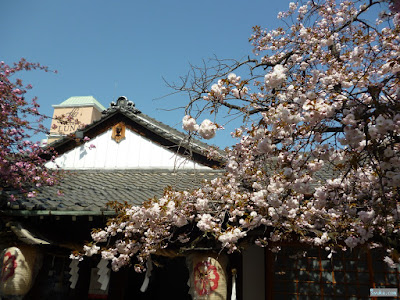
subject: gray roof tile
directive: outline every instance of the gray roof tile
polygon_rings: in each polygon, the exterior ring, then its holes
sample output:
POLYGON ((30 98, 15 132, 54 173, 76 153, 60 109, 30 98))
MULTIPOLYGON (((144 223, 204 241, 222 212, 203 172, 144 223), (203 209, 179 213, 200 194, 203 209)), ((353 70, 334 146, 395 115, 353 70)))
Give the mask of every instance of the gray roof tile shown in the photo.
POLYGON ((199 187, 201 182, 205 179, 209 180, 221 175, 221 171, 178 171, 174 172, 167 170, 143 170, 131 169, 129 170, 78 170, 66 172, 58 185, 49 187, 47 186, 42 187, 37 190, 38 194, 35 198, 27 198, 20 195, 15 202, 10 203, 8 209, 19 210, 39 210, 82 211, 89 211, 101 213, 102 211, 109 210, 106 206, 107 202, 112 201, 127 202, 132 205, 140 205, 145 201, 153 197, 161 197, 165 188, 170 186, 177 190, 190 190, 199 187), (57 195, 58 190, 62 191, 63 195, 57 195))

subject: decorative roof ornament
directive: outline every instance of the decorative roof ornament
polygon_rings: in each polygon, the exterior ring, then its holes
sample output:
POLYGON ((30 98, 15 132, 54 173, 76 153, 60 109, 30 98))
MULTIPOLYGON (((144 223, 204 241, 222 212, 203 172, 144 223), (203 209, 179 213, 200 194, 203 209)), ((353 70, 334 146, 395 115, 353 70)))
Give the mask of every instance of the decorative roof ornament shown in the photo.
POLYGON ((137 114, 141 113, 141 111, 136 108, 134 102, 130 101, 127 97, 123 96, 121 96, 117 99, 117 103, 114 102, 114 101, 110 103, 110 107, 102 112, 102 114, 108 114, 117 110, 125 111, 130 112, 137 114))
POLYGON ((123 121, 113 126, 112 131, 112 137, 110 137, 118 143, 125 138, 125 132, 126 126, 123 121))

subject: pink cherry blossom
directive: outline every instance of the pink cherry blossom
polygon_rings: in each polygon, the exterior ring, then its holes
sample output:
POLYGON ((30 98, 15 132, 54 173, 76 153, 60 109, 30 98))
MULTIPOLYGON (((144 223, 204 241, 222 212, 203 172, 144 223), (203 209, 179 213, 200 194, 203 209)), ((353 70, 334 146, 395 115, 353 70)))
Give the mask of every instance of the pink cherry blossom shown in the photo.
MULTIPOLYGON (((40 64, 30 63, 23 59, 11 67, 4 62, 0 62, 0 119, 2 125, 0 129, 0 184, 1 188, 7 188, 16 189, 22 191, 28 190, 34 186, 39 187, 43 184, 52 184, 57 181, 56 176, 56 172, 47 170, 43 165, 45 161, 45 157, 52 156, 53 152, 51 148, 42 148, 39 143, 35 143, 31 141, 35 133, 47 131, 42 124, 45 116, 40 115, 36 97, 29 101, 25 98, 27 90, 31 88, 31 84, 24 87, 21 79, 13 79, 18 73, 35 69, 39 70, 48 71, 47 67, 41 66, 40 64)), ((36 195, 36 191, 29 191, 26 196, 33 197, 36 195)))
POLYGON ((197 125, 196 120, 190 116, 189 115, 185 115, 182 121, 182 128, 187 131, 195 132, 199 129, 199 125, 197 125))
MULTIPOLYGON (((269 31, 256 25, 250 40, 253 46, 253 55, 243 61, 215 59, 215 65, 207 66, 206 70, 193 69, 194 78, 189 78, 187 86, 176 88, 194 95, 188 104, 183 122, 184 129, 207 139, 215 136, 218 126, 206 118, 199 127, 190 115, 219 114, 226 112, 225 118, 243 116, 244 124, 232 134, 239 141, 226 154, 227 161, 224 175, 202 184, 200 188, 190 191, 175 191, 168 188, 160 199, 153 199, 141 207, 127 207, 101 231, 105 236, 93 238, 99 243, 112 237, 118 240, 107 248, 114 270, 130 263, 130 257, 135 256, 141 271, 149 255, 170 246, 182 250, 201 245, 213 245, 216 251, 237 252, 245 239, 279 252, 281 242, 294 241, 329 249, 331 258, 340 250, 348 251, 361 245, 384 247, 390 251, 385 261, 391 265, 399 265, 392 241, 398 240, 400 229, 400 120, 399 112, 400 82, 400 30, 394 11, 375 15, 383 1, 347 1, 319 0, 300 5, 291 2, 289 10, 278 15, 283 21, 282 26, 269 31)), ((210 149, 208 155, 217 155, 215 149, 210 149)))

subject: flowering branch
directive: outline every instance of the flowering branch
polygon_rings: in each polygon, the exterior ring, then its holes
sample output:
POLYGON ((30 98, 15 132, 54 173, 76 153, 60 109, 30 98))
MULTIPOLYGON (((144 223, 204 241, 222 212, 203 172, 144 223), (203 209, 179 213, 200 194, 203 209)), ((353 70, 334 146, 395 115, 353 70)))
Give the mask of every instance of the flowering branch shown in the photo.
MULTIPOLYGON (((48 132, 42 123, 45 117, 38 112, 39 105, 35 97, 29 103, 25 98, 25 94, 33 87, 29 85, 24 86, 21 79, 12 80, 12 76, 22 71, 41 70, 48 72, 48 68, 39 64, 27 62, 25 59, 22 59, 12 67, 3 62, 0 62, 0 144, 0 194, 6 189, 16 189, 26 193, 26 188, 38 187, 43 184, 52 185, 57 181, 56 173, 45 168, 43 164, 46 160, 42 157, 54 157, 54 153, 51 148, 45 149, 41 147, 39 142, 34 142, 30 141, 34 134, 41 132, 48 132)), ((33 191, 28 193, 28 197, 34 197, 37 192, 33 191)))
POLYGON ((278 15, 283 20, 294 20, 292 24, 269 31, 256 26, 250 40, 253 44, 255 57, 242 63, 234 61, 230 66, 225 60, 216 60, 216 65, 206 69, 192 68, 194 78, 183 80, 184 85, 176 87, 179 91, 187 91, 191 96, 183 122, 183 128, 207 138, 215 135, 216 126, 210 120, 199 126, 196 121, 202 113, 216 114, 223 106, 244 115, 257 114, 261 120, 248 128, 239 128, 232 134, 241 140, 229 151, 225 175, 204 184, 198 190, 182 192, 167 190, 162 198, 152 200, 141 207, 125 207, 117 218, 112 220, 105 229, 93 232, 93 238, 96 245, 111 239, 111 246, 98 249, 104 258, 111 259, 114 271, 129 263, 133 256, 137 257, 140 268, 150 255, 167 247, 187 248, 188 245, 212 241, 214 248, 230 252, 240 250, 241 241, 248 239, 261 246, 274 247, 278 242, 294 240, 316 246, 323 246, 334 251, 351 249, 362 244, 383 246, 389 249, 391 257, 385 259, 394 265, 398 262, 400 219, 400 88, 400 30, 397 11, 381 13, 374 24, 364 17, 371 7, 384 1, 345 1, 321 0, 302 4, 290 3, 289 10, 278 15), (244 74, 239 77, 232 70, 244 74))

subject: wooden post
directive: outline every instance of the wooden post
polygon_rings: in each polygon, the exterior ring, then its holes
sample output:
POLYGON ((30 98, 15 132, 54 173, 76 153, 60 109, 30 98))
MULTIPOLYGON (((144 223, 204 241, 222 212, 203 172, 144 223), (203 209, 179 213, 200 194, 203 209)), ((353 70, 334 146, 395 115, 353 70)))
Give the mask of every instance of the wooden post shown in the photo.
POLYGON ((269 249, 265 248, 264 247, 265 259, 265 294, 266 300, 272 300, 273 298, 273 289, 274 269, 274 254, 269 249))

